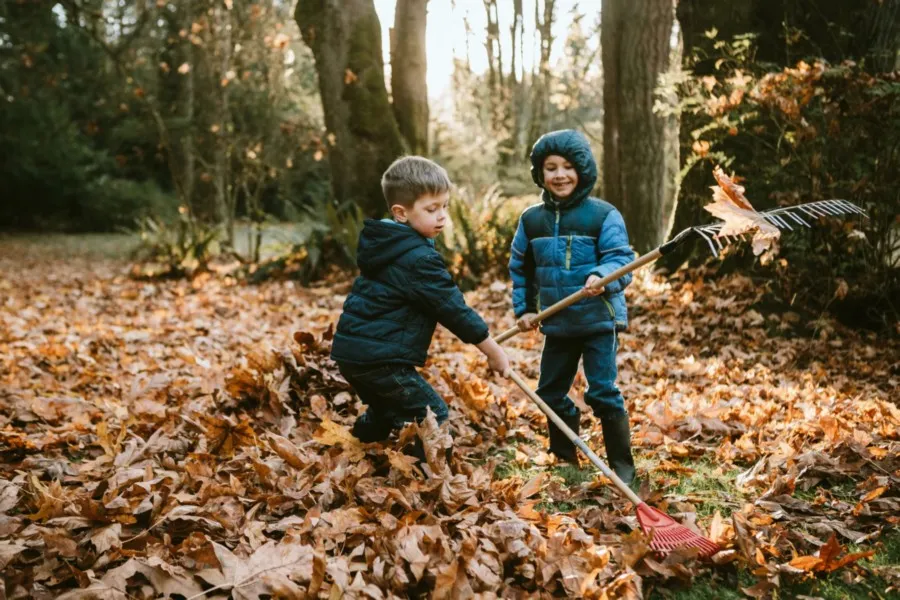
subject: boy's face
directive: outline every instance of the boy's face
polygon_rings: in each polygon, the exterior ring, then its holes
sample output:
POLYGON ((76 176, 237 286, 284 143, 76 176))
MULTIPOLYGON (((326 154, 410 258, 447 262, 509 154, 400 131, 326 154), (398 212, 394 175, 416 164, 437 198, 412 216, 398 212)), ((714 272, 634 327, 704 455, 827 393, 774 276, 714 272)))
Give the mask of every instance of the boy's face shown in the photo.
POLYGON ((556 198, 563 201, 571 196, 575 189, 579 181, 577 172, 573 164, 564 157, 556 155, 550 155, 544 160, 543 167, 543 175, 544 187, 556 198))
POLYGON ((435 238, 442 231, 448 219, 449 191, 435 195, 427 195, 419 197, 409 209, 398 204, 390 207, 395 221, 408 224, 421 235, 430 239, 435 238))

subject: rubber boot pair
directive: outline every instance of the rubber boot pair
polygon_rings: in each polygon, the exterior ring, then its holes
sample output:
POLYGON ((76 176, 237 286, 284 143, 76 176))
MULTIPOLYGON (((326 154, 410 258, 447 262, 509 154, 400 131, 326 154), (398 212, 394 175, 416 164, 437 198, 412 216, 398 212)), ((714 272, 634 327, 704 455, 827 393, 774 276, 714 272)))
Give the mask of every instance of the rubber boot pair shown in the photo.
MULTIPOLYGON (((627 413, 619 415, 601 417, 601 423, 606 450, 607 460, 610 467, 622 481, 628 485, 632 485, 635 481, 636 472, 630 444, 630 427, 627 413)), ((548 421, 548 425, 550 444, 550 452, 556 456, 561 461, 577 463, 577 450, 575 445, 552 421, 548 421)), ((580 414, 576 414, 562 419, 577 436, 580 432, 580 414)))

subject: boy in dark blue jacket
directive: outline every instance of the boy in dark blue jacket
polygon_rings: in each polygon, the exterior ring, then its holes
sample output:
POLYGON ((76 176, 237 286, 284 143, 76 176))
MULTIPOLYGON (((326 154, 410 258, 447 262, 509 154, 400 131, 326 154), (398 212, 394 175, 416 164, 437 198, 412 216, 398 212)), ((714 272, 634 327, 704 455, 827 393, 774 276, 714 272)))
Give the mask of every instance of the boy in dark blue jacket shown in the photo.
MULTIPOLYGON (((632 281, 629 274, 600 289, 591 288, 592 283, 634 260, 623 218, 611 203, 589 196, 597 180, 597 168, 588 140, 576 130, 563 130, 545 134, 535 144, 530 155, 532 179, 543 189, 542 202, 523 211, 513 242, 509 267, 513 283, 513 305, 519 328, 524 331, 536 328, 534 318, 537 312, 584 288, 590 296, 540 323, 546 337, 542 357, 538 394, 577 434, 580 424, 580 412, 567 395, 576 375, 579 361, 583 358, 588 387, 584 400, 600 419, 610 466, 623 481, 630 484, 636 476, 631 452, 629 423, 622 396, 615 383, 616 375, 617 332, 627 328, 627 312, 623 289, 632 281)), ((577 458, 574 445, 556 426, 548 422, 551 452, 561 459, 574 462, 577 458)))
MULTIPOLYGON (((353 425, 352 434, 365 443, 384 440, 395 430, 414 420, 421 422, 430 406, 439 424, 448 418, 447 405, 415 369, 424 365, 435 328, 438 321, 466 343, 474 344, 487 356, 491 369, 506 375, 510 367, 506 354, 490 336, 485 321, 467 305, 461 292, 454 283, 432 241, 448 222, 447 209, 451 184, 445 169, 423 157, 410 156, 396 160, 383 175, 382 188, 392 219, 366 220, 359 239, 357 261, 361 272, 344 304, 333 341, 332 355, 342 374, 368 408, 353 425)), ((419 446, 412 453, 422 454, 419 446)))

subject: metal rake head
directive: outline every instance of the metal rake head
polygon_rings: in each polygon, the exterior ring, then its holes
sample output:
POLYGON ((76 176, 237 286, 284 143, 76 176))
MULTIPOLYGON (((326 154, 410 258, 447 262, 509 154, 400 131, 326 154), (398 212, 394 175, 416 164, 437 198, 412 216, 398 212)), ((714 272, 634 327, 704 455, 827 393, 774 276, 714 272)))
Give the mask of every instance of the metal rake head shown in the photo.
MULTIPOLYGON (((811 224, 804 217, 809 218, 813 221, 821 217, 838 216, 855 214, 867 217, 865 211, 850 202, 845 200, 836 199, 819 201, 787 207, 778 208, 756 214, 767 223, 781 230, 794 231, 791 220, 795 226, 811 228, 811 224)), ((718 257, 720 252, 728 245, 736 242, 743 234, 735 236, 719 234, 725 224, 721 221, 713 224, 694 227, 691 229, 705 240, 714 256, 718 257)))

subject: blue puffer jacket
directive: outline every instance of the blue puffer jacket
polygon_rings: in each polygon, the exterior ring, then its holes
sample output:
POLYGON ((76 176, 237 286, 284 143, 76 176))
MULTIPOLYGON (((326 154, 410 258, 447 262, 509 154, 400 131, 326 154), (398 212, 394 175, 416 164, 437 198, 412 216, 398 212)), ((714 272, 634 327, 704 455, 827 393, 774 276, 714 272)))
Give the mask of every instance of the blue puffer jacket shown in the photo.
POLYGON ((478 344, 489 336, 488 326, 479 315, 466 305, 463 295, 452 279, 441 257, 431 242, 409 226, 388 220, 367 220, 359 238, 357 261, 361 272, 344 304, 333 341, 332 357, 336 362, 357 365, 401 364, 420 366, 424 363, 438 321, 464 342, 478 344))
MULTIPOLYGON (((578 173, 579 181, 572 195, 564 202, 557 202, 545 188, 542 194, 542 202, 523 211, 513 242, 509 267, 513 285, 513 304, 516 318, 528 312, 538 312, 579 290, 592 273, 602 277, 634 260, 623 218, 611 203, 589 196, 599 176, 588 140, 576 130, 562 130, 546 134, 536 142, 531 152, 532 178, 543 189, 543 162, 548 155, 559 155, 570 161, 578 173)), ((607 285, 603 295, 585 299, 542 322, 541 331, 548 336, 573 337, 624 329, 628 326, 624 288, 633 280, 630 274, 607 285)))

